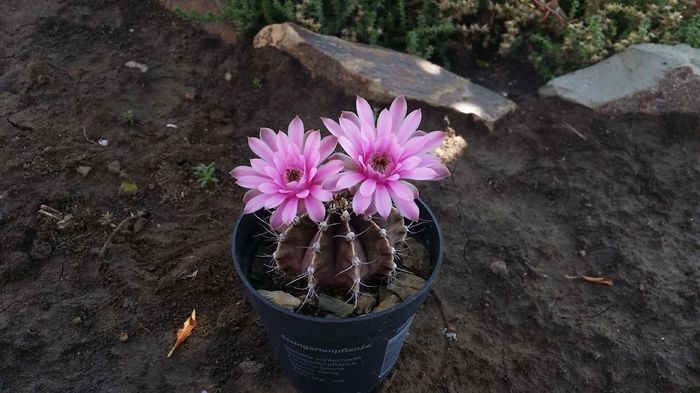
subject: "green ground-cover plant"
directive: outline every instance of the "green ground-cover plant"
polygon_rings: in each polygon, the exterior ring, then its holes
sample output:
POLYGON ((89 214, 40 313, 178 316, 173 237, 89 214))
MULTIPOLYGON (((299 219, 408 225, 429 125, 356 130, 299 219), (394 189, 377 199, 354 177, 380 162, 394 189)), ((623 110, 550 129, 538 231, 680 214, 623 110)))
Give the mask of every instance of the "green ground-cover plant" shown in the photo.
POLYGON ((216 168, 214 163, 208 164, 210 165, 200 164, 192 168, 194 177, 201 188, 205 188, 220 181, 215 177, 216 168))
POLYGON ((434 60, 446 64, 445 52, 449 41, 464 46, 483 58, 497 57, 522 59, 531 62, 543 77, 550 78, 598 61, 633 44, 644 42, 686 43, 700 48, 700 19, 696 2, 687 0, 623 0, 613 1, 591 0, 359 0, 227 0, 222 9, 223 17, 244 31, 253 32, 267 24, 293 21, 314 31, 360 42, 381 45, 434 60))

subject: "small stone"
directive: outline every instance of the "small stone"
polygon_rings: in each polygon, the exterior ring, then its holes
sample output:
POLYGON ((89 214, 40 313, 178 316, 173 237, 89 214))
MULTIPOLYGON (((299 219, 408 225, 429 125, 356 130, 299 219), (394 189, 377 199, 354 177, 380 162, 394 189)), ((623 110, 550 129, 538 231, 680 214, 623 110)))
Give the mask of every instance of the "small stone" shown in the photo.
POLYGON ((148 66, 142 63, 137 62, 132 60, 125 63, 125 67, 130 68, 134 68, 139 69, 142 73, 146 73, 148 70, 148 66))
POLYGON ((73 326, 74 325, 80 325, 82 322, 82 320, 80 316, 76 316, 76 317, 72 319, 73 326))
POLYGON ((77 170, 78 174, 82 175, 83 176, 87 176, 91 170, 92 168, 88 166, 78 166, 77 170))
POLYGON ((389 295, 380 302, 378 306, 374 308, 372 312, 374 313, 379 312, 386 310, 399 303, 401 299, 396 295, 392 293, 389 295))
POLYGON ((325 294, 321 294, 318 299, 318 303, 320 308, 327 311, 331 312, 336 315, 342 318, 349 316, 353 312, 355 308, 353 304, 349 304, 341 300, 335 298, 331 296, 325 294))
POLYGON ((189 91, 184 94, 184 98, 189 101, 193 101, 195 97, 195 93, 193 91, 189 91))
POLYGON ((582 249, 580 250, 578 250, 578 255, 582 257, 585 257, 587 254, 586 250, 582 249))
POLYGON ((357 314, 364 314, 370 312, 373 306, 376 304, 377 300, 374 295, 366 294, 361 294, 357 301, 357 305, 355 310, 357 314))
POLYGON ((227 72, 224 74, 224 78, 226 82, 227 82, 231 81, 232 77, 232 74, 230 72, 227 72))
POLYGON ((45 260, 50 256, 52 252, 52 248, 50 244, 39 239, 36 239, 33 243, 30 251, 30 255, 33 259, 38 260, 45 260))
POLYGON ((501 260, 496 260, 489 265, 489 270, 490 268, 491 272, 502 278, 506 278, 508 274, 508 268, 505 262, 501 260))
POLYGON ((425 280, 413 274, 404 272, 399 272, 396 277, 387 287, 387 289, 397 295, 401 300, 405 300, 422 288, 425 283, 425 280))
POLYGON ((107 171, 112 174, 118 175, 121 173, 121 169, 120 162, 115 160, 115 161, 110 162, 107 167, 107 171))
POLYGON ((119 336, 119 341, 124 342, 126 342, 129 338, 129 336, 127 332, 121 332, 119 336))
POLYGON ((136 222, 133 227, 133 230, 135 234, 140 233, 144 228, 146 224, 146 219, 144 218, 138 218, 136 222))
POLYGON ((243 361, 238 364, 239 369, 244 373, 249 374, 254 374, 260 371, 263 367, 263 365, 257 362, 253 361, 243 361))
POLYGON ((301 300, 297 298, 290 294, 283 291, 276 291, 258 290, 257 292, 262 296, 268 300, 281 307, 288 309, 293 309, 297 307, 301 304, 301 300))
POLYGON ((429 276, 432 269, 430 256, 426 248, 414 238, 410 237, 406 239, 406 245, 408 249, 408 255, 400 259, 401 263, 405 268, 418 275, 425 277, 429 276))

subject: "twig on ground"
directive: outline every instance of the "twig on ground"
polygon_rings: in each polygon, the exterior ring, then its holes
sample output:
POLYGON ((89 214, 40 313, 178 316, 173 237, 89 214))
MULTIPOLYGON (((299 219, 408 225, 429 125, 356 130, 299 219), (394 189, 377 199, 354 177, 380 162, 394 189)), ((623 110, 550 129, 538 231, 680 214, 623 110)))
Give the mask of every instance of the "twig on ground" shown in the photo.
POLYGON ((128 222, 133 219, 137 218, 141 216, 140 212, 136 214, 130 213, 130 216, 125 219, 116 226, 110 235, 105 242, 103 246, 100 251, 99 256, 103 258, 105 254, 107 249, 110 244, 112 239, 117 232, 128 222))
POLYGON ((86 128, 88 124, 88 121, 85 121, 84 125, 83 123, 82 133, 85 139, 89 142, 94 144, 99 145, 99 143, 89 138, 86 133, 86 128))
POLYGON ((568 123, 564 121, 562 121, 562 125, 577 136, 582 139, 582 140, 587 141, 587 137, 582 133, 578 130, 568 123))

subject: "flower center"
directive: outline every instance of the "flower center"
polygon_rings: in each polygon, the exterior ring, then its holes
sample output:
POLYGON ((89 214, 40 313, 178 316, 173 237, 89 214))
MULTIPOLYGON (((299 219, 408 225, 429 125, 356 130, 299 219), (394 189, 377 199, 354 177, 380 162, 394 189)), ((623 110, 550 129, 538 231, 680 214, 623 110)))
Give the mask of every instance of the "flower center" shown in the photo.
POLYGON ((373 169, 379 173, 384 174, 387 170, 390 165, 391 165, 392 161, 388 155, 384 152, 376 152, 371 155, 369 164, 373 169))
POLYGON ((285 173, 286 175, 286 179, 287 183, 289 183, 295 181, 299 181, 301 178, 302 174, 300 170, 295 168, 288 168, 285 173))

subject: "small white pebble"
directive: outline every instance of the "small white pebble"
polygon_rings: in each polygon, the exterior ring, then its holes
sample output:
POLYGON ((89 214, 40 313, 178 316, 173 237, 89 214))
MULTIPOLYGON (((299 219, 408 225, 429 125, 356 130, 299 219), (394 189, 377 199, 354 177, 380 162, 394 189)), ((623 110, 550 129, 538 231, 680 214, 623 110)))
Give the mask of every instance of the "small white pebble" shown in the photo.
POLYGON ((103 138, 98 141, 99 145, 104 146, 102 147, 107 147, 109 144, 109 140, 107 139, 103 138))
POLYGON ((167 123, 166 126, 168 128, 172 128, 176 129, 179 127, 175 124, 171 123, 167 123))

